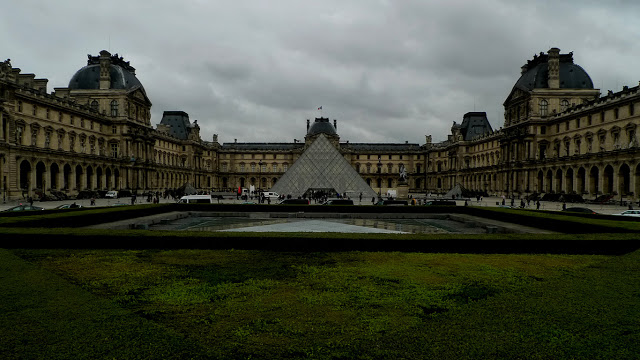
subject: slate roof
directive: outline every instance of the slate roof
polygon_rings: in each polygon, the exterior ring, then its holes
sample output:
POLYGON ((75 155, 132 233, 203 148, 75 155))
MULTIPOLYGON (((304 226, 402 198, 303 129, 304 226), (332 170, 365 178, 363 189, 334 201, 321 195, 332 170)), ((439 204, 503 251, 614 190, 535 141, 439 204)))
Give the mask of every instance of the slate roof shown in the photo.
POLYGON ((469 112, 464 115, 462 124, 460 126, 461 133, 465 141, 469 141, 478 136, 488 133, 492 132, 492 128, 488 120, 485 112, 469 112))
POLYGON ((235 142, 233 143, 226 143, 222 144, 221 149, 224 150, 240 150, 244 151, 249 150, 290 150, 299 149, 304 147, 304 143, 239 143, 235 142))
MULTIPOLYGON (((83 67, 74 74, 69 83, 69 88, 74 90, 79 89, 99 89, 100 68, 100 64, 94 64, 83 67)), ((134 74, 119 65, 111 64, 110 69, 110 74, 111 80, 110 89, 126 89, 128 90, 137 87, 144 89, 141 83, 134 74)))
POLYGON ((160 123, 164 125, 169 125, 169 134, 179 139, 185 140, 188 139, 188 136, 190 129, 192 126, 189 120, 189 116, 186 112, 180 111, 165 111, 162 118, 160 123))
MULTIPOLYGON (((560 88, 573 89, 593 89, 593 83, 587 72, 581 67, 573 62, 573 57, 571 53, 569 54, 561 54, 559 58, 559 72, 560 88)), ((515 87, 528 91, 538 88, 548 88, 548 54, 540 54, 523 67, 525 71, 516 83, 515 87)))

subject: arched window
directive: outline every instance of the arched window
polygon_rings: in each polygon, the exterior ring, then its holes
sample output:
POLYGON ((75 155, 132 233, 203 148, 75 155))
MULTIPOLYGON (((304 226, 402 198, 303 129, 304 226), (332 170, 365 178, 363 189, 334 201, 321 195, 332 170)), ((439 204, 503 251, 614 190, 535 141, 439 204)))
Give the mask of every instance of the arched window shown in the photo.
POLYGON ((90 105, 91 109, 97 111, 98 111, 98 102, 95 100, 93 100, 90 105))
POLYGON ((568 109, 569 105, 569 101, 567 99, 563 99, 560 104, 561 106, 561 111, 564 111, 568 109))
POLYGON ((117 117, 118 115, 118 102, 117 100, 113 100, 112 102, 111 100, 111 116, 113 117, 117 117))
POLYGON ((539 110, 540 116, 547 116, 548 114, 548 101, 544 99, 541 99, 539 105, 540 109, 539 110))

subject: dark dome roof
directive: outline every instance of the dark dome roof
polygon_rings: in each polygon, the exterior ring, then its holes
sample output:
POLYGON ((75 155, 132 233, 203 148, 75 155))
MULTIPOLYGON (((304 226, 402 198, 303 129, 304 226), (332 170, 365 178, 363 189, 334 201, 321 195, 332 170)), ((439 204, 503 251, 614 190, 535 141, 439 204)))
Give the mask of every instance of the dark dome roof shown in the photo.
MULTIPOLYGON (((68 88, 72 89, 99 89, 100 68, 99 64, 85 66, 77 71, 70 80, 68 88)), ((142 87, 142 85, 135 75, 117 65, 110 64, 110 76, 111 80, 110 89, 131 89, 135 87, 142 87)))
POLYGON ((322 133, 330 135, 336 135, 337 133, 335 127, 330 123, 328 118, 316 118, 314 123, 310 127, 307 133, 309 135, 314 135, 322 133))
MULTIPOLYGON (((578 65, 573 63, 573 58, 571 53, 560 55, 559 70, 559 74, 560 88, 571 89, 593 89, 593 83, 590 77, 584 69, 578 65)), ((524 68, 524 72, 516 83, 515 87, 528 91, 538 88, 548 88, 548 56, 542 53, 539 57, 535 57, 534 60, 529 62, 524 68)))
POLYGON ((100 60, 101 56, 107 57, 110 64, 110 89, 132 89, 138 86, 144 90, 142 85, 135 75, 135 68, 130 66, 129 62, 124 60, 116 54, 112 56, 108 52, 103 50, 99 56, 94 56, 88 55, 88 60, 87 65, 76 72, 71 79, 68 87, 71 89, 99 89, 100 71, 100 60))

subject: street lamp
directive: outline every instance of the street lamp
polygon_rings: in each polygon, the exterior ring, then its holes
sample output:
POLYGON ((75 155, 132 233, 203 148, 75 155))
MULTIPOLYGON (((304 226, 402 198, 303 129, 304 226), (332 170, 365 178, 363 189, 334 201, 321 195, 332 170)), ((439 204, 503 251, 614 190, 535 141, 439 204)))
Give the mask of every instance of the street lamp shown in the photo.
POLYGON ((378 164, 377 162, 378 171, 378 183, 379 187, 378 200, 381 200, 381 189, 382 185, 381 174, 382 163, 381 162, 381 157, 379 154, 378 159, 378 164))
POLYGON ((262 194, 263 189, 262 188, 263 184, 262 183, 262 179, 261 175, 262 169, 262 160, 260 160, 258 166, 259 164, 259 179, 258 179, 260 190, 260 196, 259 201, 260 203, 263 201, 262 194))

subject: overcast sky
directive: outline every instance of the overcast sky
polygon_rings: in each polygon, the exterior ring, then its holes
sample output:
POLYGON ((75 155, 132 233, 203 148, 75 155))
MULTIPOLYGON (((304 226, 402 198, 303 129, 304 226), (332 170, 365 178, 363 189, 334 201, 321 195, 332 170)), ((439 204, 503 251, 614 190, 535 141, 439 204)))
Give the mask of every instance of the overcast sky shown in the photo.
POLYGON ((503 103, 520 75, 520 67, 535 54, 557 46, 563 53, 574 52, 574 61, 589 73, 597 89, 619 91, 624 85, 637 86, 640 79, 640 21, 640 0, 593 1, 445 0, 360 0, 354 1, 254 0, 214 1, 200 0, 56 1, 24 0, 14 1, 0 13, 0 58, 11 58, 13 66, 49 80, 49 89, 68 86, 68 81, 78 69, 86 65, 87 54, 97 55, 103 48, 130 61, 151 100, 153 126, 160 121, 164 110, 181 110, 188 113, 192 122, 198 119, 203 139, 210 141, 214 132, 222 142, 288 142, 305 137, 306 120, 321 116, 338 120, 338 132, 344 142, 409 142, 423 144, 428 133, 437 141, 445 140, 454 121, 460 122, 467 111, 485 111, 495 130, 503 125, 503 103))

